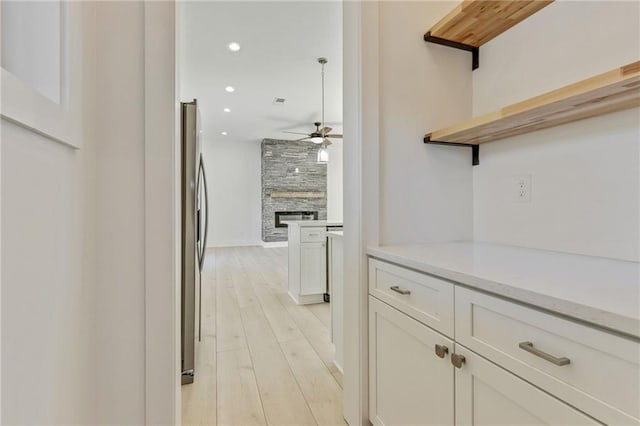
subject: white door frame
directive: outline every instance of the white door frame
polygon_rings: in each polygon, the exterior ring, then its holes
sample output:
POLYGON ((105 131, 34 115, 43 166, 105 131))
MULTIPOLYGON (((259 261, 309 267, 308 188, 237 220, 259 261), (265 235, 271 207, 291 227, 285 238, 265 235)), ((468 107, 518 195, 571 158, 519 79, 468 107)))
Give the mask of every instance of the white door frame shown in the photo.
POLYGON ((344 274, 345 292, 344 337, 345 341, 344 368, 344 404, 345 418, 351 426, 369 425, 368 402, 369 389, 368 358, 368 282, 366 246, 377 245, 379 240, 379 91, 379 3, 375 1, 358 0, 343 2, 343 52, 344 74, 343 78, 344 96, 343 116, 345 140, 344 147, 344 274))
MULTIPOLYGON (((145 424, 180 424, 181 404, 180 398, 179 307, 179 189, 179 103, 177 87, 176 3, 172 1, 161 2, 145 1, 145 306, 145 424)), ((344 90, 344 174, 345 282, 345 314, 344 407, 346 420, 352 425, 368 425, 368 294, 366 246, 378 244, 379 216, 379 173, 378 2, 357 0, 343 2, 344 90)))
POLYGON ((180 424, 181 411, 180 388, 180 301, 179 196, 179 103, 177 97, 176 56, 176 3, 172 1, 144 1, 145 124, 145 161, 144 168, 145 192, 145 424, 152 425, 180 424))

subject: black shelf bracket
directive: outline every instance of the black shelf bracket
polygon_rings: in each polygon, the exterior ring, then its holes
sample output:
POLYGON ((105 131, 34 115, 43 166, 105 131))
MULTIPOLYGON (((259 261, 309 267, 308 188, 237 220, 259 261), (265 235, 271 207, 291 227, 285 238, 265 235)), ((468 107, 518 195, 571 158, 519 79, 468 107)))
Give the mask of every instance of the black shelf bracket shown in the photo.
POLYGON ((423 140, 425 144, 430 144, 450 146, 454 146, 471 147, 472 149, 472 165, 474 166, 479 165, 479 145, 477 144, 454 143, 450 142, 438 141, 431 140, 430 136, 425 136, 423 140))
POLYGON ((431 35, 431 32, 427 32, 424 36, 425 41, 450 47, 471 52, 472 54, 472 70, 478 69, 479 65, 479 47, 477 47, 457 42, 445 39, 431 35))

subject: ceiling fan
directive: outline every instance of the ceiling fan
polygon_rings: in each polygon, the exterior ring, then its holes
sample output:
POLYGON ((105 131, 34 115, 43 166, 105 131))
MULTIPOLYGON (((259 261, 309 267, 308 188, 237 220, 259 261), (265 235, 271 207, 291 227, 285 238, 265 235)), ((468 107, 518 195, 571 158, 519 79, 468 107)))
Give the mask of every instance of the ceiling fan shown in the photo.
POLYGON ((328 62, 327 58, 321 57, 318 60, 322 67, 321 75, 322 77, 322 122, 315 122, 316 129, 310 133, 305 133, 286 131, 284 133, 303 135, 306 136, 296 140, 299 141, 310 141, 317 144, 322 144, 322 149, 324 149, 331 144, 330 138, 342 138, 343 134, 331 134, 332 128, 324 126, 324 65, 328 62))
POLYGON ((330 146, 331 142, 328 138, 341 138, 344 136, 340 134, 331 134, 332 128, 328 127, 319 128, 323 124, 320 122, 316 122, 313 124, 317 127, 313 132, 309 133, 294 132, 288 131, 282 131, 286 133, 306 136, 295 141, 309 141, 317 144, 321 144, 326 138, 326 144, 330 146))

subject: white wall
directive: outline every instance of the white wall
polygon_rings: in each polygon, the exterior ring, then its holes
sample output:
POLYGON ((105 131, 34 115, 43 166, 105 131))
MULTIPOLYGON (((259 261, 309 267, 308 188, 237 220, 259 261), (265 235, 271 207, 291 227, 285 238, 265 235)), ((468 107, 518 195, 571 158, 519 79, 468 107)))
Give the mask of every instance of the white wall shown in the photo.
POLYGON ((95 91, 98 102, 96 109, 96 146, 97 166, 95 173, 97 199, 96 216, 93 220, 97 237, 96 257, 97 273, 95 284, 96 298, 93 310, 96 327, 93 343, 96 350, 94 356, 96 382, 100 397, 95 399, 96 417, 106 424, 144 424, 144 329, 145 307, 144 290, 144 199, 144 5, 140 2, 98 2, 96 6, 97 17, 95 22, 97 58, 96 81, 102 82, 95 91))
MULTIPOLYGON (((474 168, 474 233, 477 240, 637 261, 640 257, 639 239, 640 145, 640 116, 637 108, 482 145, 480 152, 480 165, 474 168), (516 203, 511 196, 513 176, 522 174, 532 175, 532 199, 530 203, 516 203)), ((474 116, 638 60, 640 49, 640 2, 599 1, 589 2, 557 1, 495 39, 480 49, 480 68, 473 72, 474 116)))
POLYGON ((180 207, 180 112, 178 94, 178 75, 176 31, 177 19, 177 8, 174 2, 146 2, 145 7, 145 144, 145 285, 145 420, 146 424, 181 424, 181 357, 180 348, 181 274, 180 207))
POLYGON ((343 179, 343 140, 334 139, 332 145, 328 146, 329 156, 329 162, 327 166, 327 220, 335 222, 343 222, 343 188, 344 184, 343 179))
POLYGON ((261 147, 259 142, 244 142, 217 140, 211 140, 205 133, 201 140, 201 144, 206 168, 209 196, 209 229, 207 247, 213 247, 255 245, 261 244, 261 147))
MULTIPOLYGON (((469 53, 427 43, 421 38, 426 30, 449 11, 454 2, 380 2, 379 61, 379 81, 380 93, 379 112, 380 134, 380 244, 412 243, 447 240, 470 239, 472 235, 472 177, 470 149, 429 145, 422 144, 423 135, 428 131, 468 117, 471 113, 471 78, 469 53)), ((375 184, 367 181, 364 185, 375 184)))

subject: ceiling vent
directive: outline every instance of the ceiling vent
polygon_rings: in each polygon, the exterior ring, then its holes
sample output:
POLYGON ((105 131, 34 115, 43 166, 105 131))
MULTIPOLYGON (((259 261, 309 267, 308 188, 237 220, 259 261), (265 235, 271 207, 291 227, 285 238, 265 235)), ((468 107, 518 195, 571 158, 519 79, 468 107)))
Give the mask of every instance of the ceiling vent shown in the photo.
POLYGON ((276 97, 273 102, 273 104, 278 105, 283 105, 287 99, 283 98, 276 97))

